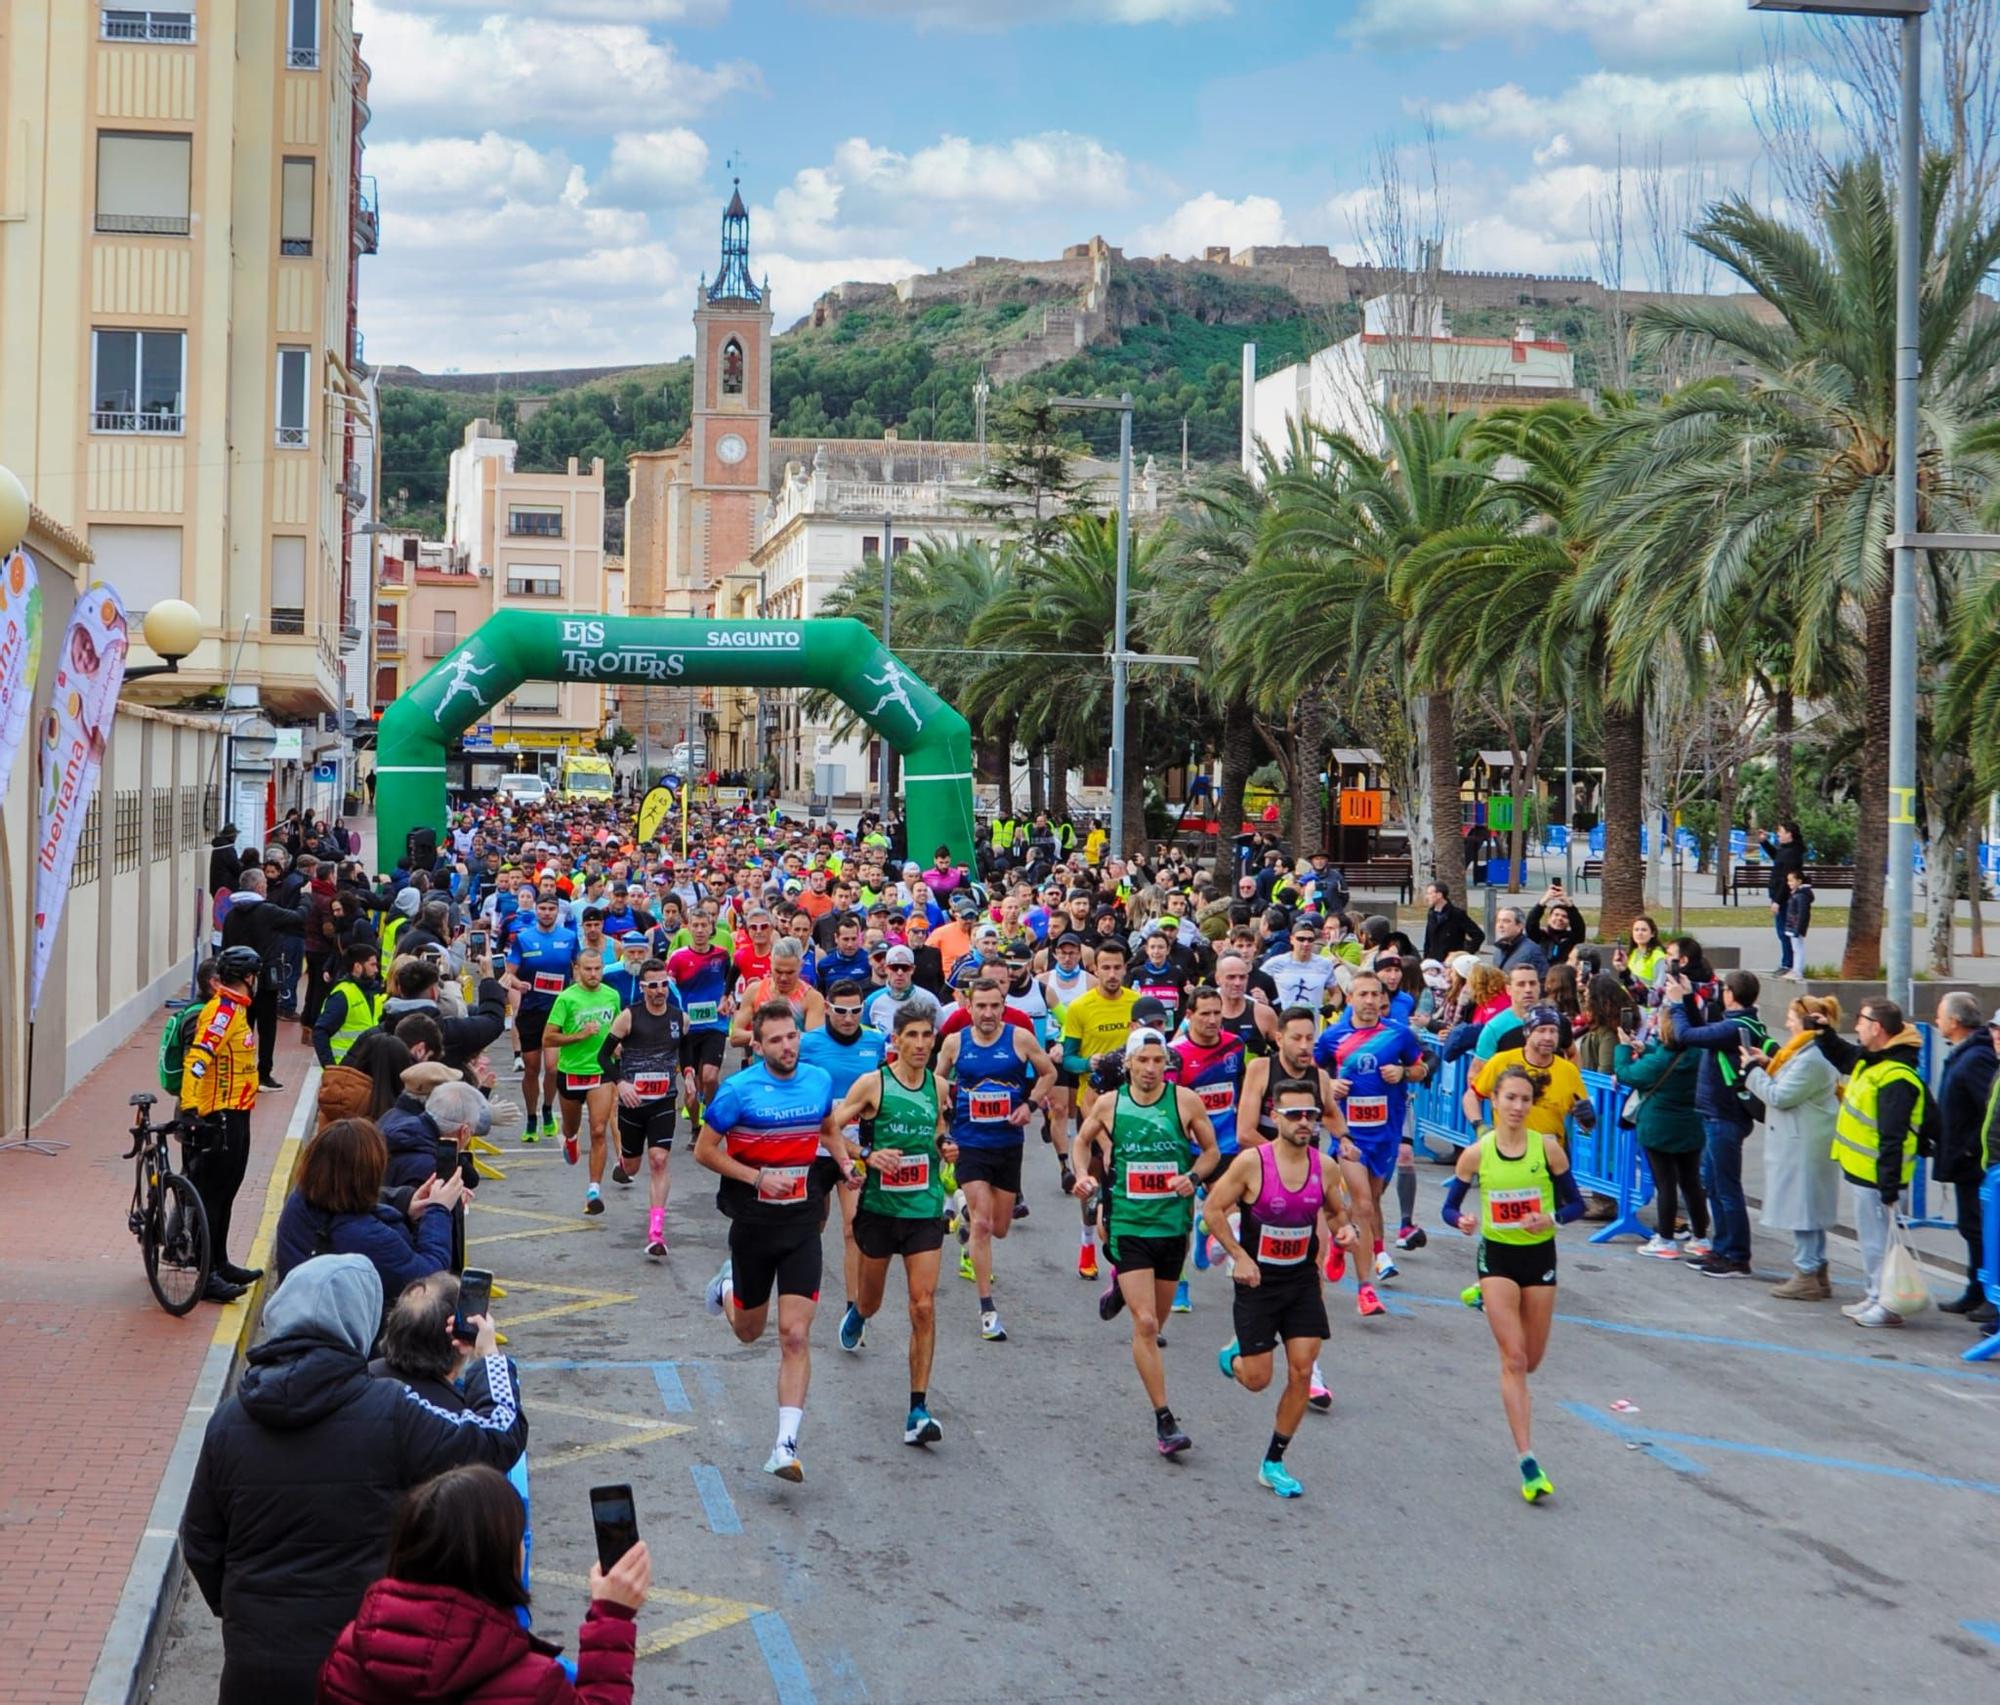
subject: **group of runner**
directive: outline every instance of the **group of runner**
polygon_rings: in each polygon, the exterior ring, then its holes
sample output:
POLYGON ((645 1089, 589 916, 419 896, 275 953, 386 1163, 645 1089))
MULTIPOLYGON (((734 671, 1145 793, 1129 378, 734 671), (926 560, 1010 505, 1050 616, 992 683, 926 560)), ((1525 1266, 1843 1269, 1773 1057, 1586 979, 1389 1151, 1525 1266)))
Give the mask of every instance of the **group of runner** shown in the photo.
MULTIPOLYGON (((1221 1264, 1233 1281, 1234 1336, 1217 1354, 1221 1373, 1256 1393, 1285 1375, 1258 1480, 1282 1498, 1303 1493, 1285 1453, 1307 1409, 1332 1407, 1319 1356, 1330 1331, 1325 1289, 1353 1267, 1359 1316, 1385 1314, 1376 1284, 1396 1275, 1395 1252, 1422 1248, 1406 1098, 1431 1059, 1407 1021, 1408 999, 1358 954, 1340 974, 1345 1008, 1328 1023, 1320 1000, 1333 981, 1307 874, 1293 923, 1275 942, 1238 929, 1212 942, 1177 904, 1132 932, 1132 871, 1075 858, 1034 881, 979 885, 940 848, 927 868, 891 859, 891 835, 869 822, 853 836, 734 814, 703 820, 690 857, 629 842, 621 825, 597 811, 504 814, 496 807, 459 816, 440 867, 505 961, 528 1143, 560 1138, 566 1162, 587 1167, 583 1212, 605 1213, 604 1182, 647 1185, 645 1256, 665 1258, 670 1149, 683 1120, 729 1224, 727 1258, 706 1289, 707 1306, 747 1345, 776 1325, 778 1420, 766 1472, 796 1483, 827 1226, 839 1201, 843 1249, 842 1350, 859 1354, 900 1259, 910 1315, 905 1443, 928 1447, 944 1435, 928 1403, 938 1284, 948 1239, 977 1292, 980 1338, 1004 1343, 992 1250, 1029 1211, 1022 1194, 1030 1130, 1039 1124, 1061 1192, 1080 1205, 1079 1277, 1108 1276, 1098 1313, 1130 1316, 1131 1352, 1165 1458, 1192 1446, 1168 1402, 1162 1324, 1189 1303, 1190 1269, 1221 1264), (1395 1178, 1402 1212, 1387 1236, 1382 1197, 1395 1178)), ((1533 1452, 1526 1378, 1542 1358, 1553 1313, 1556 1223, 1583 1211, 1560 1145, 1528 1127, 1534 1080, 1516 1065, 1491 1084, 1492 1127, 1460 1155, 1442 1224, 1479 1239, 1468 1303, 1483 1307, 1500 1355, 1503 1397, 1529 1502, 1554 1490, 1533 1452)))

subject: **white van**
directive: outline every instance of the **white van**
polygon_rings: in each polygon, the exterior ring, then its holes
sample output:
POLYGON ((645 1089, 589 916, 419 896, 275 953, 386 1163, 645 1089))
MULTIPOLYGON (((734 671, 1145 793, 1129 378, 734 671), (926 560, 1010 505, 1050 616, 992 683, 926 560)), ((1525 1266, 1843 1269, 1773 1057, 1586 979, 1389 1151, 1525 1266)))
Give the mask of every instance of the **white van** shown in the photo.
POLYGON ((511 773, 500 777, 498 791, 503 799, 535 806, 545 803, 550 791, 547 781, 538 773, 511 773))

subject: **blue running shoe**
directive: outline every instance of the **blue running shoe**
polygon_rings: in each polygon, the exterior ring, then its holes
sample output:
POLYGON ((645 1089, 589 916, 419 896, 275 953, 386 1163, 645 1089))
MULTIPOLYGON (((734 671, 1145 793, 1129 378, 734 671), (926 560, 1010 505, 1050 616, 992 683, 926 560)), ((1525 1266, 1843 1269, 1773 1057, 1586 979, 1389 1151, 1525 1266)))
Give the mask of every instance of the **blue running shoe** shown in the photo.
POLYGON ((1302 1496, 1303 1486, 1290 1472, 1282 1461, 1267 1459, 1261 1463, 1258 1474, 1259 1483, 1281 1498, 1296 1498, 1302 1496))
POLYGON ((1233 1337, 1218 1353, 1217 1361, 1220 1371, 1225 1378, 1234 1379, 1236 1362, 1240 1354, 1239 1341, 1233 1337))
POLYGON ((1188 1281, 1183 1279, 1178 1282, 1171 1306, 1171 1313, 1192 1313, 1192 1304, 1188 1281))
POLYGON ((865 1340, 865 1321, 856 1307, 851 1301, 847 1306, 839 1325, 838 1340, 841 1348, 850 1353, 856 1353, 863 1347, 865 1340))
POLYGON ((925 1407, 919 1406, 909 1411, 903 1437, 906 1445, 921 1446, 941 1441, 942 1428, 925 1407))

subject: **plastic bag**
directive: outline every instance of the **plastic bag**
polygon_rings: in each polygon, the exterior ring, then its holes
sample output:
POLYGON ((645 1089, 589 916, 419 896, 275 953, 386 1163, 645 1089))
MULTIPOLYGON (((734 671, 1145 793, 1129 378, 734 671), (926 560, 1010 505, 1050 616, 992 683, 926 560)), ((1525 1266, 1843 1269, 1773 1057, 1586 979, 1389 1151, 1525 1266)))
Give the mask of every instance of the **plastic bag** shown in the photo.
POLYGON ((1907 1318, 1929 1307, 1932 1300, 1919 1263, 1903 1229, 1897 1225, 1892 1231, 1882 1270, 1879 1294, 1880 1303, 1894 1314, 1907 1318))

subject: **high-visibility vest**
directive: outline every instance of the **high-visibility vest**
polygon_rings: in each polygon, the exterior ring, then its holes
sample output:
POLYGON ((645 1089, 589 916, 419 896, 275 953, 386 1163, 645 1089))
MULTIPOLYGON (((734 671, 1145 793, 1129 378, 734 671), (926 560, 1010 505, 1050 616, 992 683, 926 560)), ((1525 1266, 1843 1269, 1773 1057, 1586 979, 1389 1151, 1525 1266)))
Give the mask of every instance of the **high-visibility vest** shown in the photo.
POLYGON ((1015 824, 1011 818, 996 818, 992 826, 991 838, 993 847, 996 852, 1006 851, 1011 848, 1015 834, 1015 824))
POLYGON ((1905 1081, 1915 1086, 1919 1094, 1902 1145, 1900 1183, 1908 1187, 1913 1175, 1926 1093, 1920 1074, 1902 1060, 1883 1060, 1858 1069, 1849 1080, 1838 1114, 1831 1154, 1849 1177, 1881 1179, 1880 1138, 1877 1115, 1880 1090, 1891 1081, 1905 1081))
POLYGON ((336 1064, 341 1063, 361 1035, 379 1024, 386 1002, 386 993, 371 997, 351 980, 343 980, 329 992, 329 998, 335 995, 343 997, 345 1004, 342 1022, 330 1041, 330 1051, 336 1064))
POLYGON ((404 927, 410 920, 399 914, 383 926, 380 937, 381 959, 385 967, 394 961, 394 945, 404 927))

